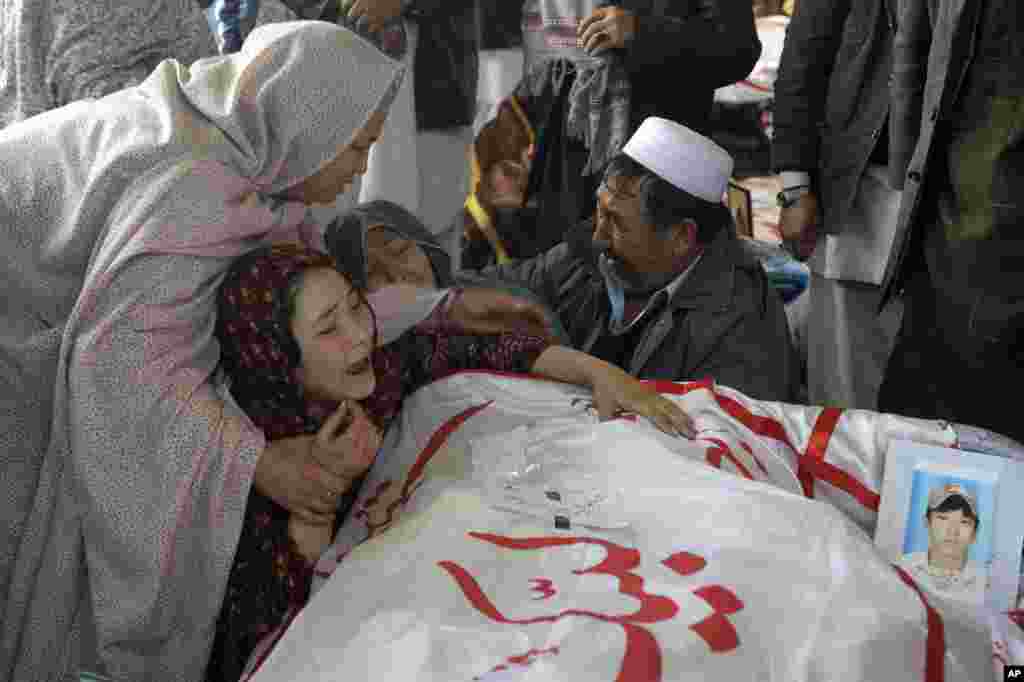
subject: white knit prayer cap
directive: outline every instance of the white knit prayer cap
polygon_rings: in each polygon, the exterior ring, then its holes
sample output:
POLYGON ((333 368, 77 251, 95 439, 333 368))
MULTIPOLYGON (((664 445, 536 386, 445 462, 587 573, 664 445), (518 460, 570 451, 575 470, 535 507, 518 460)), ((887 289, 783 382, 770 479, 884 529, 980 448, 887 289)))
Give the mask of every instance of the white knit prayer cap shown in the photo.
POLYGON ((734 163, 732 157, 712 140, 678 123, 660 117, 647 117, 623 148, 623 152, 674 186, 692 195, 713 203, 721 203, 733 170, 734 163))

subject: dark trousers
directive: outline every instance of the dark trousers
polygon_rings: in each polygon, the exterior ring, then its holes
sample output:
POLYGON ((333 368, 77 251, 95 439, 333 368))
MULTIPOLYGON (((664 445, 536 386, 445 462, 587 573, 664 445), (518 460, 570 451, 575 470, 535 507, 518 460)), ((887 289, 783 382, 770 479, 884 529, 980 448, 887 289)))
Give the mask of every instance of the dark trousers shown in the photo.
POLYGON ((1024 412, 1020 407, 1019 392, 1024 386, 1024 98, 1017 96, 991 96, 980 86, 962 101, 962 109, 951 123, 950 134, 933 157, 937 177, 949 179, 945 182, 934 181, 923 199, 928 211, 922 211, 920 241, 913 249, 920 256, 905 289, 903 323, 880 390, 879 410, 910 416, 945 419, 996 431, 1024 441, 1024 412))
POLYGON ((1020 392, 1024 387, 1024 287, 1004 296, 980 294, 973 297, 950 296, 935 287, 928 271, 922 268, 908 283, 904 296, 904 319, 879 393, 879 410, 913 417, 954 421, 992 430, 1024 442, 1024 412, 1021 408, 1020 392))

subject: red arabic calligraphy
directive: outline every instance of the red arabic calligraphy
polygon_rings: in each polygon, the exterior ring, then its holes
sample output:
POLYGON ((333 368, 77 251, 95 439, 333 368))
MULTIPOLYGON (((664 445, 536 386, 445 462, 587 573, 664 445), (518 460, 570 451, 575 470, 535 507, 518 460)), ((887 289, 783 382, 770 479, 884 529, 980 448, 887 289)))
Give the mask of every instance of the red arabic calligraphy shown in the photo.
POLYGON ((534 600, 544 600, 554 596, 556 592, 550 579, 542 578, 534 578, 529 581, 536 584, 531 590, 541 593, 539 597, 534 597, 534 600))
MULTIPOLYGON (((615 682, 659 682, 662 677, 662 660, 660 648, 653 634, 643 626, 672 619, 679 613, 679 606, 670 598, 645 592, 643 577, 633 572, 640 564, 640 551, 598 538, 580 537, 548 537, 514 538, 485 533, 469 533, 471 537, 506 549, 517 550, 543 550, 549 548, 584 544, 597 545, 605 549, 605 557, 597 565, 572 571, 577 575, 600 574, 617 578, 618 592, 639 601, 639 609, 624 615, 613 615, 582 609, 565 609, 554 615, 520 619, 509 618, 498 609, 468 570, 453 561, 441 561, 438 565, 452 576, 469 602, 486 617, 498 623, 525 625, 554 622, 567 616, 585 617, 622 626, 626 636, 626 650, 615 682)), ((708 585, 692 592, 709 604, 714 613, 690 627, 716 654, 738 648, 739 638, 728 616, 742 609, 744 603, 728 589, 720 585, 708 585)), ((703 569, 707 562, 702 557, 686 552, 677 552, 660 563, 680 575, 690 575, 703 569)))

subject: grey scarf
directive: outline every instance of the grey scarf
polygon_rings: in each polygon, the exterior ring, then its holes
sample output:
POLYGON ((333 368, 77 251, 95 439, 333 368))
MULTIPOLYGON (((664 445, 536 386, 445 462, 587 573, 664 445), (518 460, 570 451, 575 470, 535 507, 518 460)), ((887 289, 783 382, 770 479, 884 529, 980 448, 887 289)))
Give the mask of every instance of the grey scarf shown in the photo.
MULTIPOLYGON (((575 44, 576 25, 600 7, 621 3, 595 0, 526 0, 523 23, 527 75, 524 82, 531 95, 540 96, 548 84, 553 82, 557 93, 561 83, 571 70, 575 72, 575 79, 569 91, 565 130, 569 136, 582 141, 590 152, 583 172, 589 175, 600 171, 625 143, 630 135, 631 90, 628 72, 619 51, 608 50, 591 57, 575 44)), ((624 6, 634 12, 642 8, 632 6, 639 3, 624 6)))

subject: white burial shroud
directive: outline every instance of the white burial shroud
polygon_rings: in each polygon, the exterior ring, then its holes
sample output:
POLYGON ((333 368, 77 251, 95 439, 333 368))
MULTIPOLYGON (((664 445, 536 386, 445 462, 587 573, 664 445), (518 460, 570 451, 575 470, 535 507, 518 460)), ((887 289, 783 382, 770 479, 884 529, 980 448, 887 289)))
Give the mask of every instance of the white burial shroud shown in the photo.
POLYGON ((874 550, 869 533, 873 530, 885 447, 895 437, 949 447, 954 434, 940 423, 750 400, 738 392, 708 384, 658 384, 697 419, 698 440, 671 439, 640 418, 598 423, 584 390, 540 380, 474 372, 462 373, 423 388, 408 400, 334 545, 321 560, 318 590, 251 679, 314 682, 331 679, 472 680, 767 680, 781 682, 875 680, 991 680, 991 644, 987 635, 948 618, 874 550))

